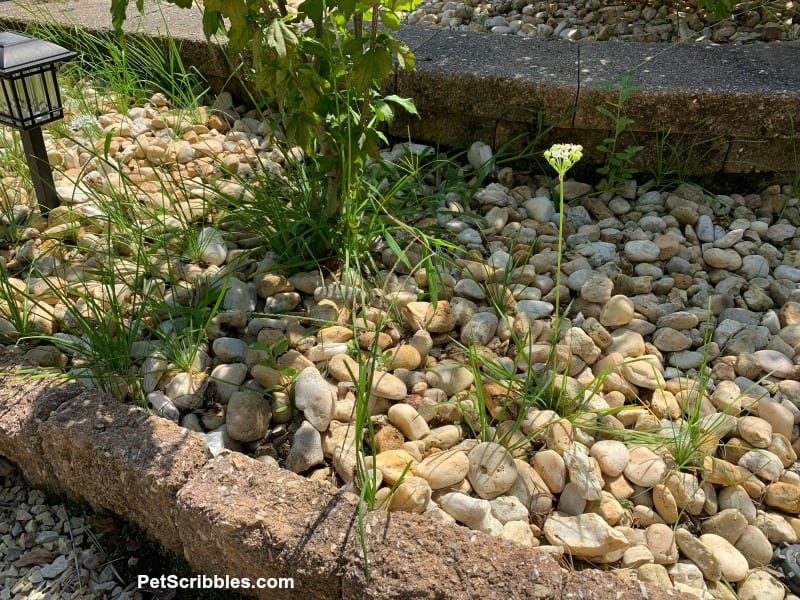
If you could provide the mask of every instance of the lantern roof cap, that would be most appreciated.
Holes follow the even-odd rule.
[[[22,70],[68,60],[74,57],[76,53],[51,42],[20,33],[8,31],[0,31],[0,76],[6,76],[11,75]]]

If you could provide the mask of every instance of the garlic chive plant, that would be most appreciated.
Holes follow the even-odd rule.
[[[544,157],[553,169],[557,172],[559,181],[559,213],[557,252],[557,260],[555,278],[555,308],[554,333],[550,360],[554,375],[558,368],[557,361],[557,347],[560,330],[561,315],[560,308],[560,286],[563,249],[563,233],[565,208],[563,187],[565,175],[582,157],[583,146],[574,144],[554,144],[548,150],[544,151]],[[556,378],[554,376],[551,381],[555,382]]]
[[[564,195],[563,188],[565,174],[581,159],[583,149],[581,145],[567,144],[553,144],[550,149],[544,151],[544,157],[558,175],[559,181],[559,209],[558,240],[555,298],[556,312],[560,309],[560,283],[561,265],[563,250]]]

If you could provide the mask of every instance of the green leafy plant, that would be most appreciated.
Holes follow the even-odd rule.
[[[622,149],[617,148],[620,136],[633,124],[633,120],[624,114],[624,107],[630,96],[636,89],[630,79],[630,73],[627,73],[622,79],[607,87],[618,93],[617,101],[607,101],[608,106],[598,105],[595,109],[602,115],[610,119],[614,127],[610,135],[596,149],[605,155],[605,162],[603,166],[598,168],[597,172],[604,177],[600,185],[600,189],[612,190],[620,183],[630,179],[637,171],[629,166],[630,160],[643,149],[643,146],[632,145]]]
[[[730,18],[737,3],[737,0],[698,0],[697,7],[699,10],[714,14],[719,20]]]
[[[399,11],[412,9],[418,0],[339,2],[306,0],[291,12],[284,2],[267,3],[256,0],[204,0],[203,27],[207,37],[223,31],[227,34],[229,49],[235,53],[249,50],[252,56],[252,76],[257,88],[277,108],[288,147],[297,146],[305,153],[315,181],[324,183],[324,191],[309,198],[306,217],[294,221],[289,237],[305,237],[305,231],[319,232],[318,223],[327,223],[341,236],[359,235],[351,226],[360,219],[359,210],[365,194],[361,181],[366,160],[376,156],[385,139],[378,126],[393,118],[395,105],[414,113],[413,103],[400,97],[380,93],[380,86],[393,72],[394,59],[403,68],[413,68],[414,56],[404,43],[393,38],[388,32],[400,26]],[[112,19],[118,32],[124,20],[128,0],[113,0]],[[178,6],[187,7],[192,4],[187,0],[169,0]],[[141,11],[144,3],[138,0],[137,5]]]

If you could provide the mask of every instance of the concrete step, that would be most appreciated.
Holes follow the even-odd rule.
[[[586,151],[584,163],[602,163],[604,156],[595,149],[615,126],[596,109],[618,101],[620,91],[614,88],[627,73],[634,89],[621,111],[634,122],[618,142],[618,150],[634,144],[645,146],[633,163],[640,168],[652,167],[656,161],[669,161],[685,175],[712,175],[720,173],[796,172],[800,167],[800,42],[747,45],[673,44],[543,41],[512,36],[405,27],[396,34],[416,53],[416,71],[398,73],[385,90],[414,99],[421,118],[401,114],[389,130],[395,136],[448,146],[465,146],[478,139],[517,152],[532,143],[542,149],[554,142],[582,143]],[[226,84],[232,65],[216,42],[209,45],[202,35],[200,9],[179,9],[168,3],[147,0],[141,16],[131,5],[126,28],[131,33],[162,35],[168,30],[181,45],[185,61],[201,70],[216,91]],[[8,2],[0,2],[0,26],[18,29],[33,20],[55,20],[93,31],[110,31],[108,0],[64,0],[37,4],[29,10]]]

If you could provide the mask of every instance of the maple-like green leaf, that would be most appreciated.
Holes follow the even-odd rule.
[[[264,40],[266,45],[274,51],[282,59],[286,58],[290,50],[293,51],[299,42],[298,36],[295,30],[281,19],[274,19],[266,28],[266,34]]]
[[[418,112],[414,103],[412,99],[408,98],[404,98],[396,95],[389,95],[384,98],[385,101],[394,103],[404,109],[407,113],[418,116]]]
[[[378,46],[369,49],[355,59],[353,65],[353,82],[357,90],[364,91],[378,85],[393,72],[392,63],[392,57],[389,51],[385,47]]]

